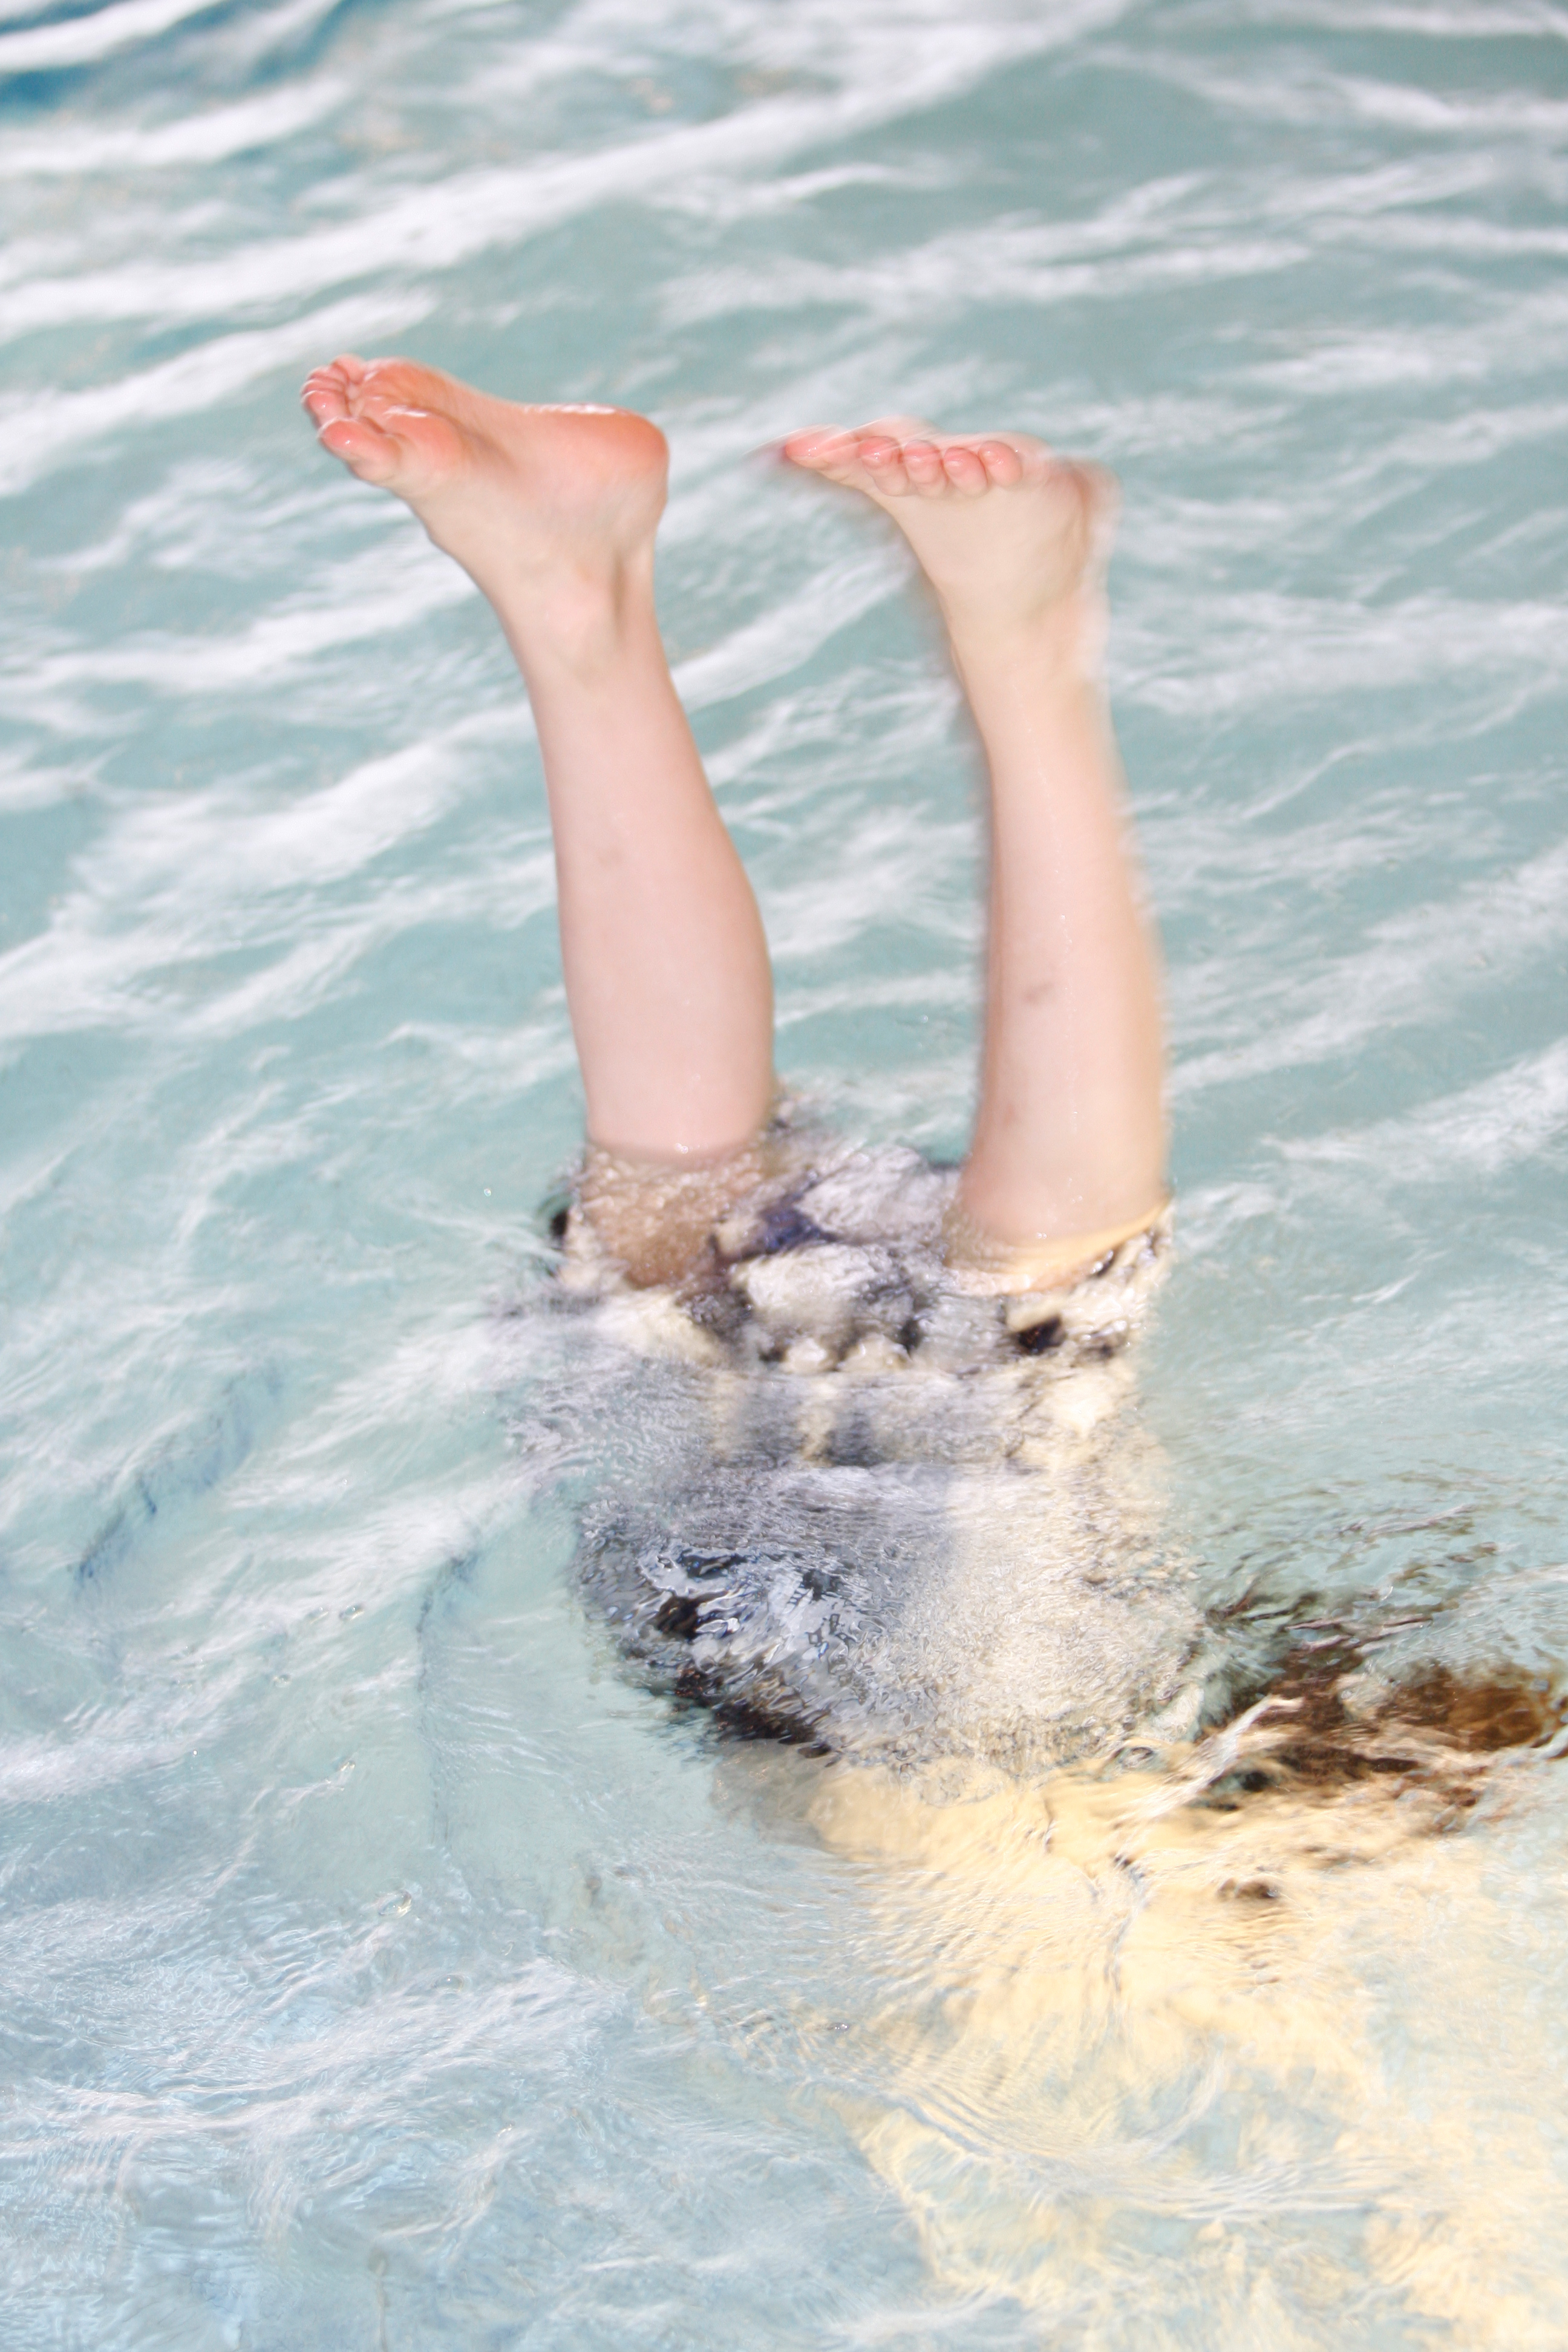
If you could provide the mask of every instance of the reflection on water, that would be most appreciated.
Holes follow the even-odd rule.
[[[644,2346],[1558,2347],[1565,2341],[1563,1675],[1568,1654],[1561,1208],[1568,1134],[1563,181],[1568,44],[1543,0],[475,0],[0,1],[0,2011],[6,2346]],[[775,942],[783,1071],[856,1142],[959,1152],[973,1062],[976,835],[955,698],[876,521],[792,492],[752,454],[803,421],[916,409],[964,427],[1010,420],[1113,466],[1126,489],[1111,654],[1118,713],[1170,970],[1179,1255],[1136,1349],[1082,1360],[1084,1331],[974,1363],[897,1267],[856,1368],[824,1369],[773,1255],[700,1364],[551,1310],[535,1208],[580,1138],[537,749],[500,636],[407,516],[317,467],[293,406],[303,369],[339,345],[401,346],[508,393],[650,408],[676,456],[659,594],[681,684]],[[760,1323],[781,1338],[779,1366],[731,1354]]]

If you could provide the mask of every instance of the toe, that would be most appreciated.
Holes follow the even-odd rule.
[[[949,483],[963,495],[973,497],[982,495],[990,485],[985,467],[978,452],[966,446],[953,446],[942,452],[943,469]]]
[[[885,435],[867,434],[858,438],[858,457],[877,489],[895,495],[903,495],[910,487],[901,445]]]
[[[332,417],[343,414],[343,404],[341,394],[334,387],[318,383],[312,379],[302,387],[300,401],[319,428]]]
[[[1013,445],[994,438],[980,444],[973,453],[982,465],[990,487],[1007,488],[1016,485],[1022,478],[1024,467],[1022,457]]]
[[[778,445],[778,453],[784,461],[808,470],[826,471],[854,458],[857,436],[842,428],[832,425],[803,429],[789,436]]]
[[[307,387],[330,387],[343,401],[349,400],[366,372],[364,363],[352,355],[345,354],[312,370],[307,380]]]
[[[329,419],[320,429],[317,436],[322,446],[342,462],[360,478],[374,483],[387,482],[397,469],[397,454],[395,444],[384,434],[360,421],[344,416]]]
[[[942,450],[929,441],[915,440],[905,444],[902,451],[903,462],[910,478],[918,493],[925,497],[942,496],[948,488]]]

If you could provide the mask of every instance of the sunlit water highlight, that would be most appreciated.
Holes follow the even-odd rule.
[[[1136,1542],[1095,1552],[1096,1609],[1134,1613],[1156,1558],[1177,1651],[1312,1712],[1311,1642],[1432,1693],[1482,1680],[1552,1703],[1568,1652],[1563,1452],[1568,436],[1568,15],[1547,0],[637,0],[570,5],[135,0],[73,11],[0,0],[0,490],[5,491],[0,1363],[6,1431],[0,1646],[6,2343],[135,2346],[1560,2346],[1568,2336],[1564,1830],[1549,1749],[1504,1745],[1413,1773],[1283,1777],[1231,1808],[1171,1672],[1141,1748],[1025,1772],[977,1757],[904,1769],[722,1738],[630,1663],[580,1578],[581,1519],[656,1448],[637,1391],[537,1307],[545,1198],[579,1132],[537,752],[503,646],[478,600],[406,519],[318,460],[292,404],[304,366],[342,346],[409,349],[501,391],[646,407],[676,448],[661,599],[680,678],[775,944],[784,1070],[852,1136],[961,1149],[972,1073],[977,927],[970,751],[900,562],[870,524],[750,463],[786,426],[898,407],[1030,427],[1116,467],[1127,493],[1112,655],[1121,725],[1170,963],[1181,1249],[1120,1427],[1138,1483]]]

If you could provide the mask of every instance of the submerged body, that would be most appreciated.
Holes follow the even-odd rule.
[[[958,1171],[933,1168],[914,1151],[851,1150],[806,1132],[778,1139],[773,1174],[712,1234],[708,1256],[678,1293],[627,1284],[581,1210],[567,1222],[556,1304],[591,1314],[596,1337],[639,1363],[622,1430],[637,1419],[660,1433],[654,1451],[633,1444],[631,1477],[609,1455],[585,1514],[579,1565],[585,1589],[653,1679],[730,1726],[864,1759],[981,1753],[1022,1766],[1060,1760],[1148,1708],[1191,1654],[1194,1624],[1159,1559],[1148,1452],[1131,1423],[1129,1349],[1147,1314],[1168,1243],[1164,1219],[1105,1251],[1078,1283],[996,1293],[986,1276],[953,1266],[944,1243]]]
[[[1079,2183],[1139,2179],[1152,2146],[1173,2210],[1184,2210],[1190,2148],[1227,2069],[1246,2069],[1265,2114],[1328,2113],[1346,2178],[1418,2175],[1434,2223],[1373,2221],[1369,2253],[1416,2307],[1449,2312],[1467,2342],[1511,2342],[1495,2305],[1511,2205],[1548,2187],[1535,2152],[1493,2129],[1483,2162],[1457,2131],[1411,2151],[1408,2097],[1365,1992],[1369,1956],[1424,1949],[1451,1904],[1508,1942],[1516,1927],[1490,1905],[1485,1843],[1448,1833],[1534,1795],[1540,1764],[1568,1748],[1568,1694],[1541,1674],[1475,1671],[1440,1607],[1326,1619],[1313,1593],[1264,1586],[1223,1612],[1200,1607],[1198,1575],[1171,1542],[1160,1453],[1138,1414],[1136,1350],[1166,1263],[1161,1227],[1048,1295],[978,1296],[954,1280],[939,1243],[952,1178],[906,1152],[846,1152],[829,1168],[816,1149],[810,1181],[773,1202],[682,1291],[631,1286],[573,1235],[544,1296],[565,1394],[595,1400],[574,1568],[595,1638],[664,1698],[715,1727],[715,1801],[753,1807],[785,1838],[801,1829],[849,1875],[861,1999],[845,2022],[842,1990],[794,1990],[789,2018],[848,2134],[910,2216],[932,2273],[955,2295],[1013,2299],[1055,2334],[1067,2256],[1092,2265],[1100,2223]],[[1235,2161],[1238,2199],[1277,2159],[1293,2183],[1312,2179],[1310,2133]],[[1447,1968],[1450,2014],[1491,2002],[1496,1981],[1463,1952]]]

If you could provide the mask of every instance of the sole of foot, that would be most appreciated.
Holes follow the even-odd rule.
[[[779,446],[784,462],[864,496],[886,512],[904,533],[958,635],[975,626],[994,629],[1044,622],[1101,588],[1119,502],[1114,478],[1099,467],[1062,458],[1028,435],[946,436],[920,419],[892,416],[858,428],[811,427],[791,436]]]
[[[401,498],[420,519],[433,541],[460,562],[494,600],[560,574],[563,566],[596,577],[649,552],[667,489],[668,451],[663,435],[647,418],[607,406],[519,404],[486,394],[435,370],[398,358],[366,361],[347,353],[311,373],[300,395],[321,445],[360,478]]]

